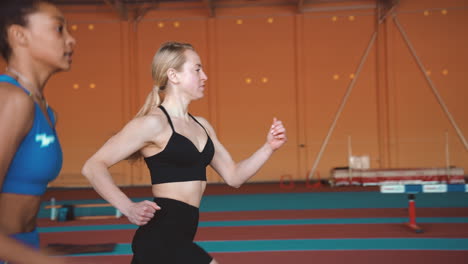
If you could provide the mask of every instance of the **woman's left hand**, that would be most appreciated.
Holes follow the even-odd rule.
[[[273,119],[273,123],[271,127],[267,136],[267,142],[273,150],[275,150],[281,147],[287,140],[286,134],[286,130],[281,121],[279,119],[278,121],[276,117]]]

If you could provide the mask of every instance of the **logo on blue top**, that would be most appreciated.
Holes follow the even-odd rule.
[[[36,141],[41,143],[41,146],[39,147],[43,148],[47,147],[54,142],[55,142],[55,136],[53,135],[48,136],[47,134],[43,133],[41,134],[36,134],[35,142]]]

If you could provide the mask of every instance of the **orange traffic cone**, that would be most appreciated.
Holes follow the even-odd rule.
[[[307,178],[306,185],[307,188],[320,188],[324,186],[322,184],[321,181],[320,173],[318,172],[316,172],[317,178],[316,176],[316,180],[318,181],[313,184],[310,183],[310,180],[311,179]]]

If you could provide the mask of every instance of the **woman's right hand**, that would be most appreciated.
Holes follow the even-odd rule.
[[[141,226],[146,224],[153,218],[156,211],[161,209],[156,203],[151,201],[146,200],[140,202],[134,203],[131,205],[126,216],[128,216],[127,217],[131,223]]]

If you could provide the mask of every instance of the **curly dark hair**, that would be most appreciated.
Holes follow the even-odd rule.
[[[37,11],[40,3],[51,3],[50,1],[44,0],[1,0],[0,3],[0,52],[2,57],[8,62],[12,53],[12,49],[8,40],[8,35],[7,31],[10,26],[15,24],[23,26],[26,26],[28,22],[27,20],[27,16]]]

